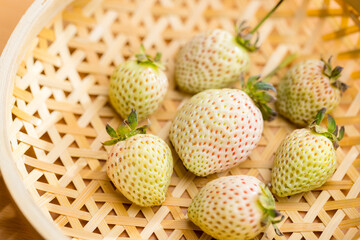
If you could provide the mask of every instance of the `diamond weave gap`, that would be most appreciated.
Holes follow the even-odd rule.
[[[169,90],[164,101],[155,114],[148,116],[152,124],[149,132],[159,135],[168,143],[168,129],[178,107],[192,96],[178,91],[174,82],[174,56],[182,45],[198,32],[221,27],[231,32],[237,19],[246,19],[251,26],[255,25],[275,3],[275,1],[254,1],[188,0],[170,1],[76,0],[46,26],[32,43],[18,69],[13,93],[11,122],[9,139],[19,172],[30,194],[49,218],[67,235],[76,239],[192,239],[208,240],[212,239],[187,219],[186,212],[191,200],[206,183],[221,176],[245,174],[257,177],[266,183],[270,181],[274,153],[284,137],[296,128],[281,117],[265,125],[262,139],[249,158],[238,166],[225,172],[202,178],[189,174],[172,148],[174,163],[174,172],[165,202],[161,207],[142,208],[131,203],[113,186],[106,174],[105,163],[110,147],[105,147],[101,144],[109,138],[104,130],[107,123],[115,127],[122,121],[108,102],[108,80],[115,67],[139,51],[139,47],[142,42],[151,55],[161,50],[167,69],[166,73],[169,79]],[[341,104],[333,113],[337,122],[346,127],[345,137],[337,151],[338,167],[332,178],[323,186],[313,191],[285,198],[276,197],[277,208],[285,215],[285,220],[278,225],[284,233],[284,238],[277,237],[271,227],[255,239],[351,239],[358,235],[360,212],[359,200],[360,184],[360,60],[360,31],[349,14],[352,10],[338,0],[319,0],[309,1],[295,0],[285,2],[260,30],[261,50],[251,54],[251,74],[267,74],[289,54],[295,52],[299,54],[298,60],[334,56],[335,62],[345,67],[342,78],[351,87],[343,95]],[[270,80],[276,85],[287,70],[283,69]]]

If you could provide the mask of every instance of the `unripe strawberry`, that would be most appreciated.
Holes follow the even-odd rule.
[[[210,182],[204,187],[200,191],[193,200],[188,210],[188,215],[189,219],[202,229],[207,234],[219,240],[241,240],[252,239],[265,230],[272,223],[277,234],[282,235],[275,224],[282,220],[273,220],[281,215],[275,208],[275,201],[270,191],[261,181],[254,177],[242,175],[230,176],[219,178]]]
[[[136,112],[134,111],[129,115],[128,122],[123,123],[116,131],[108,125],[106,130],[113,139],[104,143],[104,145],[111,145],[115,144],[109,154],[107,164],[107,174],[116,187],[125,197],[139,206],[148,207],[162,204],[165,200],[166,193],[169,185],[173,169],[173,161],[171,151],[168,145],[160,138],[151,134],[145,134],[147,126],[136,128],[137,122]]]
[[[335,150],[338,146],[338,143],[342,138],[344,134],[344,127],[341,128],[339,132],[337,127],[333,118],[329,114],[328,121],[328,130],[319,126],[324,116],[326,109],[322,109],[318,114],[315,120],[308,129],[298,129],[294,131],[284,139],[275,153],[274,166],[272,170],[272,189],[273,193],[281,197],[292,195],[302,192],[308,191],[322,186],[333,173],[336,167],[336,155]]]
[[[176,57],[175,72],[175,79],[178,86],[181,90],[191,93],[197,93],[208,89],[225,88],[231,83],[237,81],[240,75],[248,71],[250,62],[249,53],[258,49],[257,43],[258,39],[257,37],[254,43],[252,40],[253,36],[264,21],[273,13],[283,0],[280,0],[278,4],[267,14],[253,30],[249,31],[249,27],[245,25],[245,21],[241,22],[236,28],[236,36],[227,31],[219,29],[204,32],[197,35],[184,45],[178,53]]]
[[[338,79],[342,70],[342,68],[338,66],[332,69],[329,58],[328,62],[321,60],[308,60],[300,63],[290,69],[284,78],[280,83],[278,87],[278,92],[276,106],[279,113],[294,123],[300,126],[308,126],[314,118],[320,109],[325,108],[330,112],[339,105],[341,96],[341,92],[345,91],[347,87],[344,83],[340,82]]]
[[[122,118],[124,119],[128,116],[132,109],[136,109],[139,119],[144,119],[149,115],[155,112],[164,98],[168,87],[168,80],[165,73],[163,71],[164,68],[160,61],[161,55],[159,52],[154,59],[147,55],[143,46],[141,48],[141,53],[136,55],[136,60],[129,60],[119,65],[114,71],[110,79],[109,94],[109,98],[112,105]]]
[[[238,89],[215,89],[203,91],[194,96],[183,105],[174,118],[170,130],[169,137],[175,149],[186,168],[190,171],[199,176],[203,176],[227,170],[237,165],[246,159],[251,152],[257,145],[261,137],[263,129],[263,115],[265,120],[272,120],[276,115],[266,104],[274,98],[263,90],[274,89],[272,85],[258,81],[259,76],[249,78],[247,85],[243,87],[243,91]]]

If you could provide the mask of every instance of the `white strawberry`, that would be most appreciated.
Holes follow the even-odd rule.
[[[346,130],[342,126],[339,131],[334,119],[329,114],[328,119],[328,128],[326,129],[318,125],[323,120],[326,109],[324,108],[318,113],[314,122],[307,128],[299,129],[295,130],[284,139],[275,153],[274,166],[272,170],[272,192],[280,197],[284,197],[312,190],[321,186],[331,177],[336,168],[336,154],[335,150],[339,146],[338,143],[343,137]]]
[[[191,93],[196,93],[207,89],[218,88],[222,88],[237,80],[240,74],[248,71],[250,62],[248,51],[234,40],[234,36],[230,33],[224,30],[216,29],[217,30],[208,31],[197,35],[180,50],[176,58],[175,79],[178,86],[183,91]]]
[[[141,46],[141,53],[136,55],[136,60],[129,60],[119,65],[114,71],[110,79],[109,94],[109,98],[112,105],[122,118],[124,119],[128,116],[132,109],[137,109],[138,119],[144,119],[149,115],[155,112],[164,98],[168,87],[168,80],[165,73],[163,71],[164,68],[160,61],[161,57],[159,52],[154,59],[147,55],[143,46]]]
[[[273,220],[281,215],[275,208],[275,201],[270,191],[261,181],[254,177],[242,175],[230,176],[219,178],[210,182],[204,187],[200,191],[193,200],[188,210],[188,215],[189,219],[202,229],[207,234],[219,240],[239,240],[252,239],[265,230],[272,223],[277,234],[282,235],[275,224],[283,220]]]
[[[339,66],[332,68],[330,58],[327,62],[323,60],[308,60],[301,62],[289,70],[284,78],[280,83],[278,87],[278,97],[276,104],[279,113],[297,125],[302,126],[306,126],[310,124],[320,109],[325,108],[330,112],[337,107],[340,102],[341,97],[341,93],[347,89],[347,85],[339,81],[342,69],[343,68]]]
[[[276,10],[283,0],[280,0],[278,4],[266,15],[254,29],[250,31],[243,21],[240,25],[236,27],[236,36],[227,31],[219,29],[204,32],[197,35],[184,45],[176,56],[175,75],[175,79],[178,86],[181,90],[191,93],[196,93],[208,89],[223,88],[227,86],[231,83],[237,81],[240,74],[248,71],[250,62],[249,53],[257,50],[257,37],[254,43],[252,40],[253,36],[262,23]]]
[[[170,130],[169,137],[175,149],[186,168],[190,171],[199,176],[203,176],[227,170],[245,160],[251,152],[257,145],[261,137],[263,129],[263,115],[265,120],[272,120],[276,115],[265,103],[274,100],[270,95],[262,90],[274,89],[271,84],[266,83],[259,81],[259,76],[250,77],[246,86],[243,87],[243,91],[238,89],[217,89],[207,90],[197,94],[185,103],[177,113],[172,123]]]
[[[105,142],[104,145],[111,145],[115,144],[109,154],[107,164],[107,173],[109,177],[118,190],[127,198],[131,201],[140,206],[148,207],[162,204],[165,200],[167,189],[169,185],[173,169],[173,161],[171,151],[168,145],[160,138],[151,134],[145,134],[147,126],[136,128],[137,124],[136,112],[132,111],[128,118],[128,121],[123,123],[116,131],[107,124],[106,130],[113,139]]]

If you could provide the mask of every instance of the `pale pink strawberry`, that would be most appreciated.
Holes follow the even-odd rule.
[[[347,86],[338,80],[341,74],[342,68],[338,66],[332,69],[329,58],[328,62],[321,60],[307,60],[300,63],[290,69],[284,78],[280,83],[278,87],[278,92],[276,106],[279,113],[292,122],[300,126],[306,126],[310,124],[320,109],[325,108],[330,112],[337,107],[340,101],[342,92],[346,90]]]
[[[183,92],[196,93],[209,89],[223,88],[239,79],[240,74],[247,72],[249,70],[250,60],[249,53],[258,49],[257,43],[258,38],[253,42],[253,36],[261,25],[277,8],[284,0],[280,0],[276,6],[265,16],[255,28],[250,31],[248,26],[246,26],[245,21],[241,22],[236,28],[236,36],[229,32],[221,29],[210,30],[199,34],[194,37],[181,48],[176,57],[175,72],[175,79],[178,86]]]
[[[220,240],[239,240],[252,239],[265,230],[271,223],[275,228],[277,234],[281,235],[275,224],[282,220],[273,220],[281,215],[275,208],[275,201],[270,191],[261,181],[254,177],[242,175],[230,176],[219,178],[210,182],[204,187],[200,191],[193,200],[188,210],[188,216],[191,221],[201,228],[204,232],[213,237]]]
[[[197,35],[180,50],[176,58],[175,79],[178,86],[183,91],[191,93],[196,93],[207,89],[220,88],[226,87],[231,83],[238,80],[240,74],[248,71],[250,62],[248,51],[237,42],[232,34],[224,30],[216,29],[217,30],[208,31]]]
[[[217,89],[207,90],[197,94],[185,103],[177,113],[172,123],[170,130],[169,137],[175,149],[186,168],[190,171],[199,176],[203,176],[227,170],[237,165],[246,159],[251,152],[257,145],[261,137],[263,129],[263,115],[266,120],[271,120],[276,114],[266,104],[267,101],[271,101],[272,97],[262,89],[273,89],[272,85],[257,81],[259,78],[256,76],[249,79],[247,86],[243,88],[243,91],[238,89]]]

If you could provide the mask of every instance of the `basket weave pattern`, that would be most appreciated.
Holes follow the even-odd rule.
[[[229,171],[204,178],[196,177],[185,169],[180,159],[174,154],[174,172],[166,201],[161,207],[141,208],[131,203],[116,190],[106,175],[105,164],[109,148],[105,149],[101,143],[109,139],[105,130],[105,123],[116,126],[122,121],[108,103],[108,81],[114,67],[138,51],[142,42],[152,55],[158,50],[163,53],[163,59],[167,61],[167,73],[170,83],[170,89],[161,107],[150,118],[151,123],[150,132],[168,141],[168,129],[178,107],[191,96],[177,91],[173,82],[174,56],[181,46],[195,34],[208,29],[221,28],[231,31],[239,16],[248,20],[252,27],[273,5],[274,1],[192,0],[169,1],[79,0],[74,2],[43,29],[32,43],[17,73],[12,102],[12,113],[8,117],[12,123],[9,132],[12,149],[19,171],[28,190],[43,211],[66,235],[79,239],[204,239],[212,239],[187,220],[186,211],[192,199],[207,182],[220,176],[243,174],[255,176],[267,183],[270,179],[273,156],[282,139],[295,128],[281,117],[266,125],[259,145],[245,162]],[[298,52],[301,59],[333,55],[345,69],[341,79],[352,87],[344,94],[340,105],[333,114],[338,124],[346,126],[346,135],[337,151],[338,167],[331,179],[319,189],[286,198],[277,198],[277,207],[285,216],[285,220],[279,226],[285,237],[278,237],[270,227],[266,233],[268,239],[352,239],[359,235],[360,221],[360,168],[360,78],[359,50],[353,50],[360,47],[360,25],[353,10],[340,1],[297,1],[286,2],[260,30],[261,50],[251,54],[251,74],[268,73],[290,52]],[[272,82],[276,84],[280,77],[273,77]],[[264,235],[257,239],[265,239]]]

